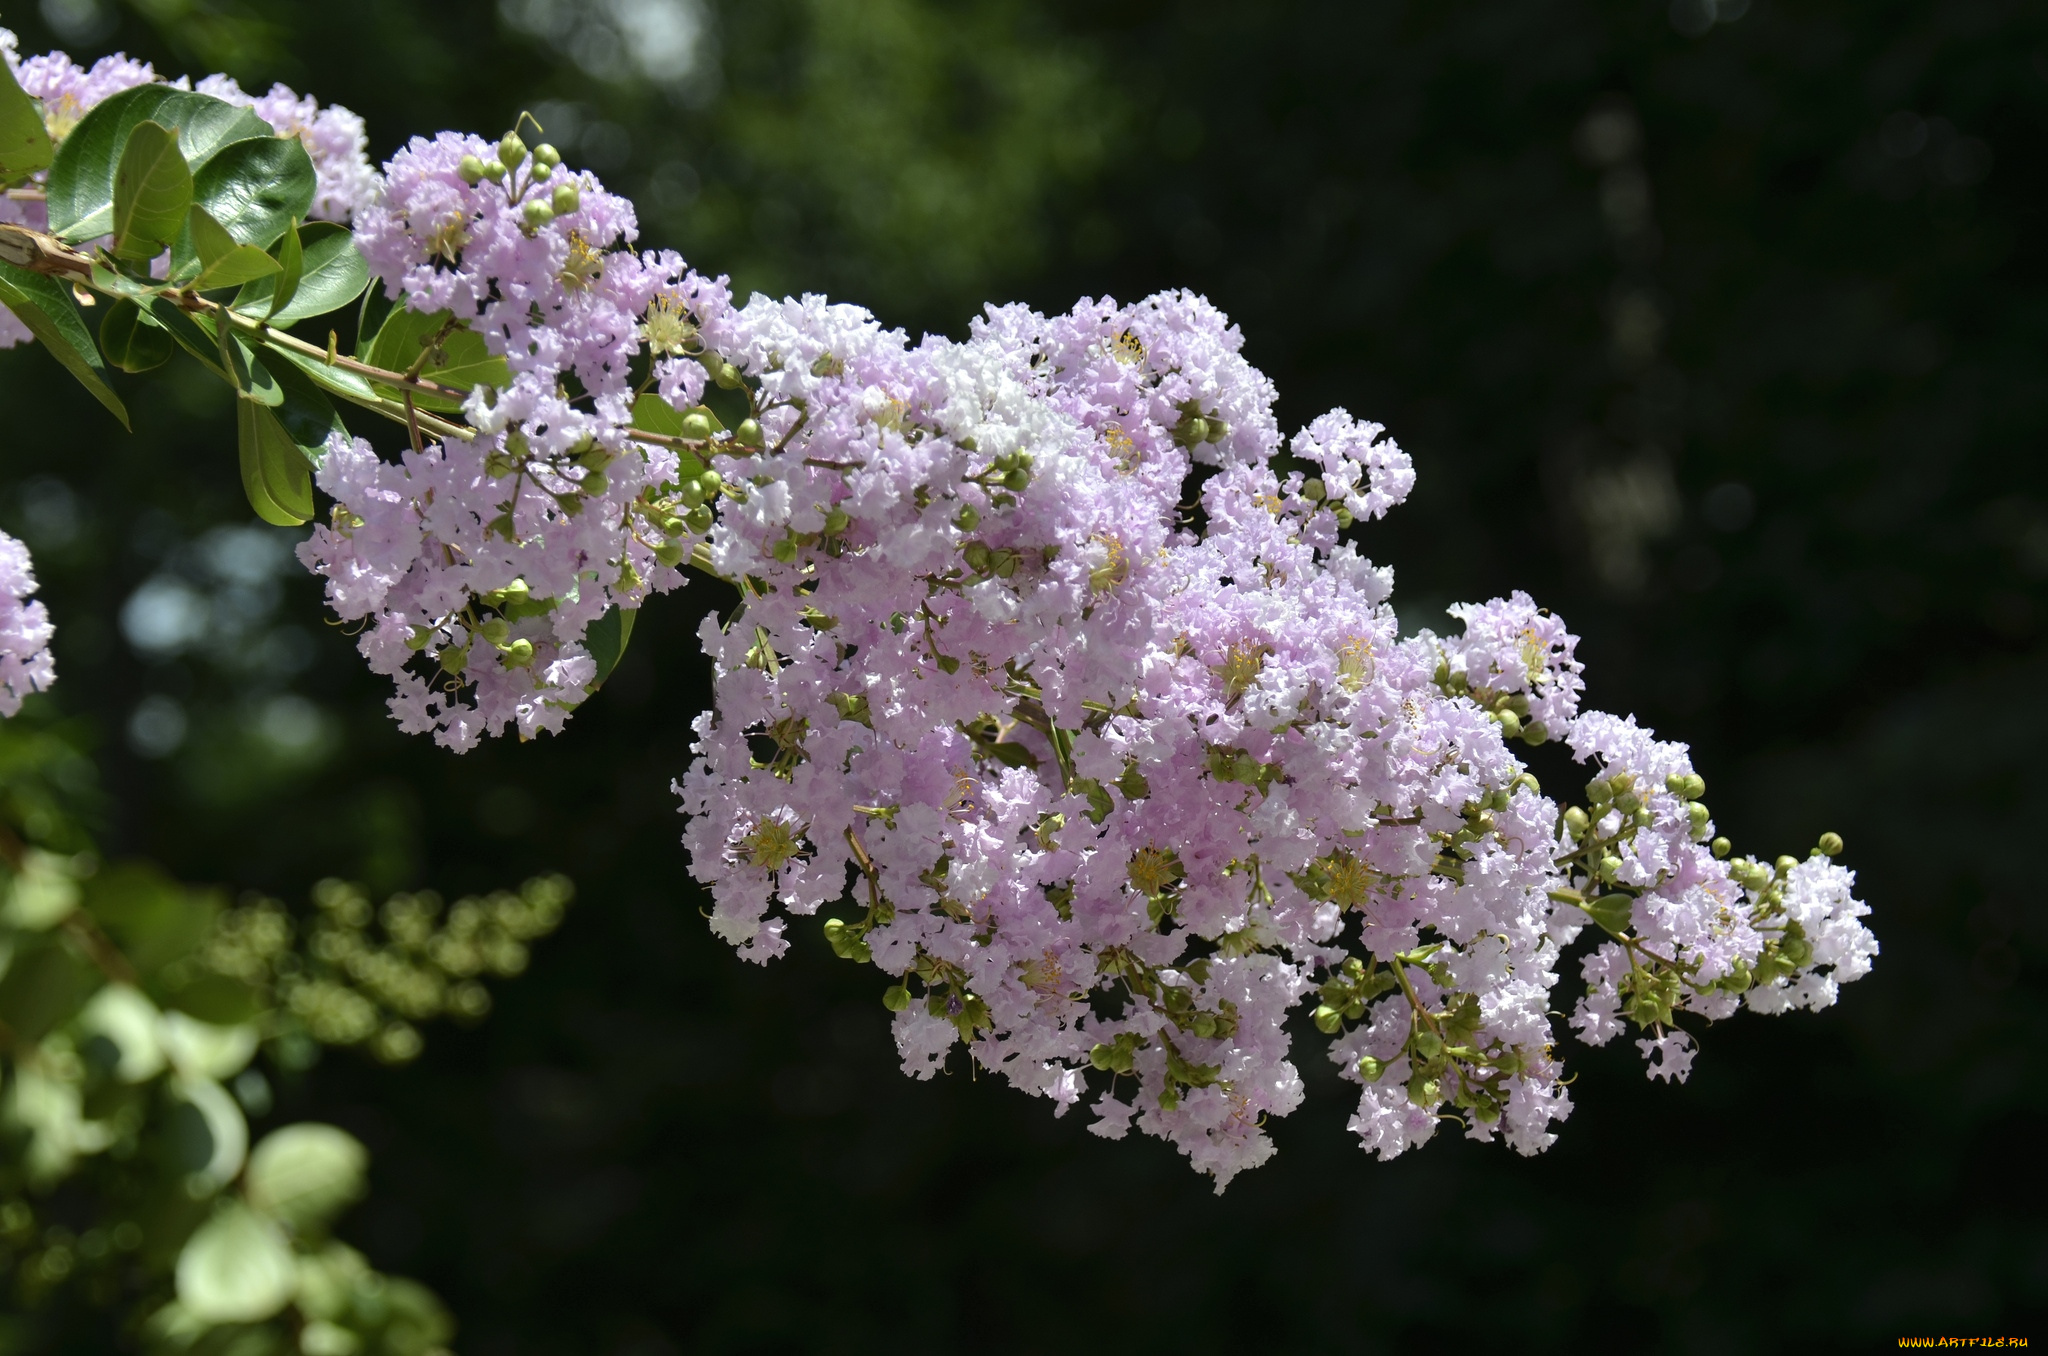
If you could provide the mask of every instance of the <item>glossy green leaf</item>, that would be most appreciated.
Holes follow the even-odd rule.
[[[50,278],[0,262],[0,302],[13,312],[43,346],[79,380],[126,427],[130,426],[126,408],[107,383],[105,367],[98,350],[66,289]]]
[[[58,146],[50,166],[47,189],[48,215],[52,232],[76,244],[113,231],[114,180],[119,161],[134,127],[146,120],[177,130],[179,147],[195,176],[223,148],[251,140],[276,140],[274,130],[256,114],[210,97],[160,84],[148,84],[116,94],[96,105]]]
[[[147,308],[152,318],[186,351],[224,381],[230,380],[220,356],[218,340],[210,324],[204,324],[168,299],[158,296],[149,301]]]
[[[146,316],[135,300],[122,298],[112,302],[101,321],[99,332],[100,345],[108,361],[125,371],[136,373],[154,369],[167,361],[175,351],[176,345],[170,334]]]
[[[297,290],[281,305],[268,309],[275,280],[261,277],[246,285],[233,302],[233,308],[246,314],[264,316],[270,324],[282,327],[339,309],[358,299],[369,282],[369,269],[348,230],[334,223],[316,222],[304,224],[298,231],[303,260]]]
[[[274,312],[289,306],[295,296],[303,278],[304,252],[298,221],[291,221],[271,251],[279,266],[279,273],[271,279],[273,298],[271,313],[266,314],[267,319],[274,319]]]
[[[150,261],[167,249],[183,227],[193,194],[193,179],[174,132],[147,119],[134,127],[115,170],[113,210],[114,254],[130,261]]]
[[[632,428],[666,436],[681,436],[683,428],[683,414],[655,392],[644,392],[636,398],[632,411]]]
[[[242,244],[267,250],[294,220],[302,220],[310,207],[316,186],[315,171],[304,147],[296,138],[268,138],[244,141],[225,147],[194,174],[193,200]]]
[[[464,390],[480,384],[501,387],[510,384],[510,371],[504,359],[490,353],[483,337],[466,328],[449,329],[450,312],[423,314],[408,309],[394,310],[378,334],[369,361],[374,366],[402,372],[413,370],[419,364],[418,375]],[[415,395],[415,403],[423,409],[447,412],[461,409],[460,401],[435,396]]]
[[[303,1122],[281,1128],[266,1136],[250,1153],[243,1182],[249,1203],[258,1211],[287,1222],[296,1232],[320,1228],[365,1192],[368,1154],[361,1142],[336,1126]]]
[[[637,615],[637,609],[623,609],[615,604],[588,626],[585,635],[585,644],[596,664],[596,675],[588,686],[593,693],[611,674],[626,651]]]
[[[272,349],[269,356],[286,360],[279,368],[288,364],[305,375],[323,390],[348,399],[363,401],[372,401],[378,398],[377,393],[366,379],[351,371],[337,366],[330,366],[322,360],[284,349]]]
[[[222,224],[197,203],[190,208],[186,230],[172,259],[173,278],[187,279],[194,290],[205,291],[245,284],[255,278],[277,275],[282,271],[278,261],[257,246],[238,243]]]
[[[388,297],[383,287],[369,287],[363,293],[358,311],[355,356],[367,362],[376,341],[392,314],[399,309],[397,303]]]
[[[194,1232],[179,1255],[175,1271],[178,1301],[188,1313],[206,1323],[260,1322],[282,1310],[297,1290],[298,1269],[281,1228],[239,1202],[230,1203]]]
[[[44,123],[40,103],[23,91],[4,61],[0,61],[0,187],[21,183],[32,174],[49,166],[55,149]]]
[[[237,401],[239,464],[245,492],[252,508],[264,521],[283,526],[297,526],[311,518],[313,511],[310,468],[297,443],[271,408],[246,397]]]
[[[285,397],[276,408],[277,418],[299,449],[309,466],[317,467],[324,457],[329,438],[336,433],[346,435],[347,431],[332,403],[305,370],[293,363],[276,361],[280,351],[268,350],[264,355],[264,366],[274,375]]]

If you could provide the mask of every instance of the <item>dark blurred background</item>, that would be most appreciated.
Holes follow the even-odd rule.
[[[56,709],[96,742],[108,789],[104,841],[193,879],[299,898],[323,874],[455,893],[564,869],[580,900],[478,1031],[431,1031],[425,1058],[397,1072],[339,1053],[284,1090],[274,1118],[331,1117],[372,1145],[375,1190],[341,1230],[381,1267],[422,1277],[456,1309],[465,1353],[1163,1349],[1860,1350],[1916,1334],[2048,1336],[2048,1200],[2042,1167],[2048,927],[2031,863],[2048,843],[2048,705],[2031,686],[2048,664],[2048,275],[2041,260],[2048,9],[2018,0],[1535,0],[1482,4],[956,0],[352,0],[50,0],[7,8],[24,50],[130,51],[170,74],[226,69],[254,89],[279,79],[365,114],[378,160],[416,131],[500,132],[531,108],[559,147],[640,202],[644,236],[749,289],[829,291],[910,330],[960,334],[982,301],[1200,289],[1233,314],[1294,428],[1334,403],[1386,423],[1418,465],[1416,496],[1362,542],[1397,570],[1403,627],[1443,626],[1442,605],[1527,587],[1582,632],[1593,700],[1693,743],[1720,823],[1751,851],[1803,853],[1822,829],[1842,832],[1885,951],[1826,1014],[1740,1018],[1713,1030],[1689,1085],[1647,1085],[1633,1049],[1569,1050],[1579,1109],[1539,1160],[1447,1138],[1388,1165],[1357,1150],[1347,1096],[1304,1024],[1308,1105],[1277,1128],[1280,1155],[1218,1197],[1158,1141],[1104,1142],[993,1081],[899,1075],[875,971],[837,963],[808,923],[786,962],[744,965],[702,925],[669,790],[708,687],[692,632],[719,595],[701,583],[649,605],[618,675],[561,736],[454,757],[401,734],[280,533],[251,522],[236,481],[226,393],[164,375],[135,381],[131,438],[33,352],[0,362],[7,462],[0,523],[31,543],[58,628]]]

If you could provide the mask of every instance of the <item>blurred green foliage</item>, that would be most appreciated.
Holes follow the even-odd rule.
[[[983,301],[1202,289],[1239,320],[1293,427],[1335,402],[1387,423],[1419,467],[1415,499],[1363,541],[1399,571],[1403,621],[1435,626],[1440,605],[1525,586],[1575,624],[1598,702],[1692,741],[1735,837],[1789,842],[1840,829],[1886,947],[1876,972],[1820,1018],[1717,1028],[1687,1086],[1646,1087],[1632,1051],[1572,1051],[1583,1096],[1557,1147],[1538,1161],[1446,1142],[1384,1166],[1358,1153],[1332,1073],[1309,1066],[1310,1106],[1278,1128],[1281,1156],[1216,1199],[1160,1145],[1103,1142],[994,1086],[901,1079],[874,994],[815,944],[766,970],[740,965],[701,927],[667,791],[708,694],[693,623],[725,600],[702,584],[650,608],[621,667],[564,736],[452,758],[392,730],[347,638],[319,624],[315,586],[242,505],[217,392],[131,383],[142,434],[122,436],[85,397],[16,394],[57,382],[39,354],[0,363],[10,457],[0,521],[36,549],[63,679],[46,706],[106,767],[102,844],[201,879],[297,898],[328,875],[392,890],[473,890],[559,867],[590,900],[476,1032],[451,1032],[403,1068],[333,1059],[278,1089],[275,1116],[331,1121],[369,1146],[377,1187],[338,1227],[375,1264],[422,1276],[461,1318],[465,1352],[864,1349],[917,1340],[983,1349],[1454,1345],[1721,1351],[1868,1345],[1911,1333],[2022,1332],[2048,1308],[2048,1205],[2036,1159],[2048,933],[2030,860],[2048,745],[2021,680],[2048,656],[2048,501],[2033,470],[2048,429],[2048,277],[2028,245],[2045,207],[2035,163],[2048,123],[2048,16],[2015,0],[1540,3],[1003,4],[992,0],[504,0],[504,4],[191,7],[53,0],[46,12],[102,25],[80,53],[123,45],[171,72],[223,64],[250,87],[278,77],[365,113],[380,158],[411,133],[502,127],[530,106],[559,145],[641,202],[644,236],[748,287],[828,291],[904,326],[959,332]],[[6,784],[24,819],[67,785],[61,760]],[[101,1328],[76,1326],[39,1349],[87,1350]],[[50,42],[24,10],[24,51]]]

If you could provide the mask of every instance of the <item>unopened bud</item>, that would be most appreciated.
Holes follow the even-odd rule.
[[[971,505],[963,505],[953,519],[954,525],[963,531],[972,532],[978,527],[981,517],[978,511]]]
[[[763,441],[762,430],[757,420],[750,417],[741,421],[735,430],[735,441],[744,446],[753,447],[760,447]]]
[[[693,410],[682,419],[681,436],[688,440],[706,440],[712,435],[713,429],[709,416],[700,410]]]
[[[515,168],[525,160],[528,152],[524,142],[515,132],[508,132],[501,140],[497,148],[498,158],[505,166]]]
[[[520,638],[512,641],[501,649],[505,664],[509,668],[518,669],[528,667],[534,661],[535,651],[532,640]]]
[[[543,163],[535,163],[530,172],[530,180],[535,183],[543,183],[552,176],[552,167]]]
[[[1687,807],[1691,835],[1697,840],[1703,838],[1712,817],[1709,810],[1702,802],[1692,801]]]
[[[556,186],[551,196],[551,205],[556,216],[569,215],[580,209],[580,191],[575,183],[563,183]]]
[[[1714,857],[1718,859],[1725,859],[1732,849],[1732,841],[1724,836],[1714,838],[1709,846]]]
[[[502,161],[495,158],[484,163],[482,171],[483,177],[494,183],[503,183],[508,174],[508,169]]]
[[[522,219],[528,231],[537,231],[552,222],[554,214],[552,209],[548,204],[537,199],[526,201],[522,209]]]
[[[1775,866],[1777,874],[1781,877],[1788,875],[1798,864],[1798,860],[1786,854],[1776,859]]]
[[[1313,1020],[1318,1030],[1327,1035],[1336,1034],[1342,1027],[1343,1023],[1341,1011],[1327,1004],[1317,1006],[1313,1014]]]
[[[1366,1083],[1374,1083],[1384,1074],[1386,1066],[1385,1062],[1371,1056],[1365,1056],[1360,1061],[1357,1067],[1360,1076]]]
[[[1584,810],[1574,805],[1566,811],[1564,817],[1565,824],[1575,837],[1586,833],[1590,826],[1590,818]]]
[[[1326,488],[1324,482],[1321,478],[1310,478],[1304,482],[1301,491],[1302,497],[1311,502],[1321,502],[1326,496]]]
[[[1821,835],[1818,842],[1818,850],[1822,856],[1832,857],[1840,855],[1844,850],[1845,844],[1841,836],[1832,832],[1826,832]]]
[[[1228,423],[1218,418],[1212,417],[1206,420],[1205,441],[1212,443],[1219,442],[1230,433],[1230,427]]]
[[[485,177],[485,164],[481,158],[472,154],[462,156],[457,169],[458,176],[467,185],[474,187]]]
[[[1522,733],[1521,721],[1513,710],[1503,709],[1497,713],[1503,736],[1508,739],[1514,739]]]
[[[1028,487],[1032,475],[1028,468],[1021,466],[1014,466],[1004,475],[1003,480],[1004,487],[1013,492],[1021,492]]]

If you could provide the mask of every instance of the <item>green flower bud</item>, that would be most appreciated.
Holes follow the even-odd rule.
[[[992,554],[984,542],[972,541],[965,545],[962,552],[966,564],[977,574],[986,574],[990,572]]]
[[[1845,844],[1840,835],[1832,832],[1826,832],[1821,835],[1818,842],[1818,850],[1821,855],[1831,857],[1840,855],[1844,850]]]
[[[1632,815],[1642,808],[1642,803],[1632,790],[1624,790],[1617,794],[1613,805],[1625,815]]]
[[[704,440],[711,437],[713,430],[709,416],[700,410],[693,410],[682,419],[681,437],[691,440]]]
[[[1020,465],[1012,468],[1003,477],[1004,487],[1013,492],[1021,492],[1028,487],[1032,475],[1028,468]]]
[[[1539,746],[1547,742],[1550,736],[1546,726],[1540,721],[1529,721],[1524,724],[1522,735],[1525,742],[1532,746]]]
[[[1582,836],[1589,830],[1591,821],[1586,811],[1574,805],[1565,811],[1564,820],[1567,827],[1574,836]]]
[[[1590,803],[1596,807],[1605,807],[1613,798],[1612,788],[1605,777],[1595,779],[1587,785],[1587,795]]]
[[[1714,857],[1718,859],[1725,859],[1732,849],[1732,841],[1724,836],[1713,838],[1710,848]]]
[[[963,505],[952,521],[961,531],[972,532],[978,527],[981,517],[978,511],[971,505]]]
[[[1688,774],[1685,779],[1685,785],[1681,793],[1686,799],[1696,801],[1701,799],[1705,794],[1706,784],[1703,778],[1697,774]]]
[[[1646,807],[1638,807],[1631,817],[1633,823],[1639,828],[1648,828],[1654,821],[1654,814]]]
[[[1327,491],[1323,480],[1319,477],[1306,479],[1301,490],[1302,497],[1311,502],[1321,502],[1326,496]]]
[[[1683,797],[1686,779],[1683,774],[1672,773],[1665,780],[1666,789],[1675,794]]]
[[[1340,1010],[1327,1004],[1317,1006],[1313,1014],[1313,1020],[1318,1030],[1327,1035],[1333,1035],[1342,1029],[1343,1021]]]
[[[684,482],[679,488],[678,496],[686,508],[693,508],[705,502],[707,495],[699,481],[693,478]]]
[[[457,172],[459,177],[468,185],[474,187],[485,177],[485,164],[482,159],[472,154],[463,156],[459,162]]]
[[[1230,427],[1227,422],[1215,417],[1211,417],[1206,420],[1205,441],[1212,443],[1219,442],[1230,433]]]
[[[1349,528],[1356,520],[1347,507],[1339,506],[1333,510],[1333,515],[1340,530]]]
[[[608,476],[601,469],[587,472],[581,483],[581,491],[587,495],[596,496],[606,493],[609,487]]]
[[[1692,801],[1687,807],[1691,835],[1696,841],[1704,838],[1711,816],[1709,809],[1700,801]]]
[[[911,1005],[912,997],[906,985],[898,984],[885,989],[882,998],[885,1008],[892,1012],[900,1012],[906,1010]]]
[[[672,568],[678,566],[684,558],[684,552],[681,547],[672,543],[665,543],[654,548],[652,553],[660,565]]]
[[[1375,1083],[1384,1074],[1386,1066],[1385,1062],[1371,1056],[1365,1056],[1360,1061],[1357,1067],[1360,1076],[1366,1083]]]
[[[530,171],[530,180],[535,183],[543,183],[552,176],[552,166],[537,162]]]
[[[1200,416],[1188,416],[1182,425],[1183,437],[1187,445],[1192,446],[1209,440],[1209,421]]]
[[[507,667],[518,669],[528,667],[533,662],[535,654],[533,643],[529,639],[521,638],[512,641],[501,650]]]
[[[714,512],[709,504],[698,506],[687,515],[685,520],[690,532],[701,535],[710,531],[714,522]]]
[[[762,430],[757,420],[750,417],[741,421],[735,430],[735,441],[744,446],[759,447],[763,442]]]
[[[1508,739],[1513,739],[1519,736],[1522,731],[1520,719],[1512,710],[1504,709],[1497,713],[1503,736]]]
[[[1798,864],[1798,860],[1786,854],[1776,859],[1775,866],[1778,876],[1783,877],[1789,874]]]
[[[739,369],[729,362],[720,362],[713,373],[716,384],[725,389],[736,389],[744,383]]]
[[[719,473],[714,470],[707,470],[698,477],[698,482],[703,489],[707,498],[714,498],[721,492],[724,483]]]
[[[553,211],[547,203],[534,199],[526,202],[522,208],[522,217],[525,227],[530,231],[537,231],[553,221]]]
[[[478,632],[486,641],[494,646],[501,646],[509,633],[509,625],[503,618],[494,618],[485,622],[478,628]]]
[[[556,186],[551,195],[551,206],[557,216],[572,214],[580,209],[580,190],[576,184],[566,182]]]
[[[484,163],[483,168],[483,177],[494,183],[502,184],[508,175],[508,169],[502,161],[495,158]]]
[[[528,152],[524,142],[515,132],[508,132],[501,140],[497,147],[498,158],[506,167],[515,168],[525,160]]]
[[[1611,878],[1618,873],[1622,865],[1621,859],[1612,855],[1607,855],[1602,857],[1600,865],[1602,875]]]
[[[1112,1065],[1113,1049],[1109,1044],[1099,1043],[1092,1046],[1089,1057],[1091,1066],[1099,1071],[1110,1071]]]

